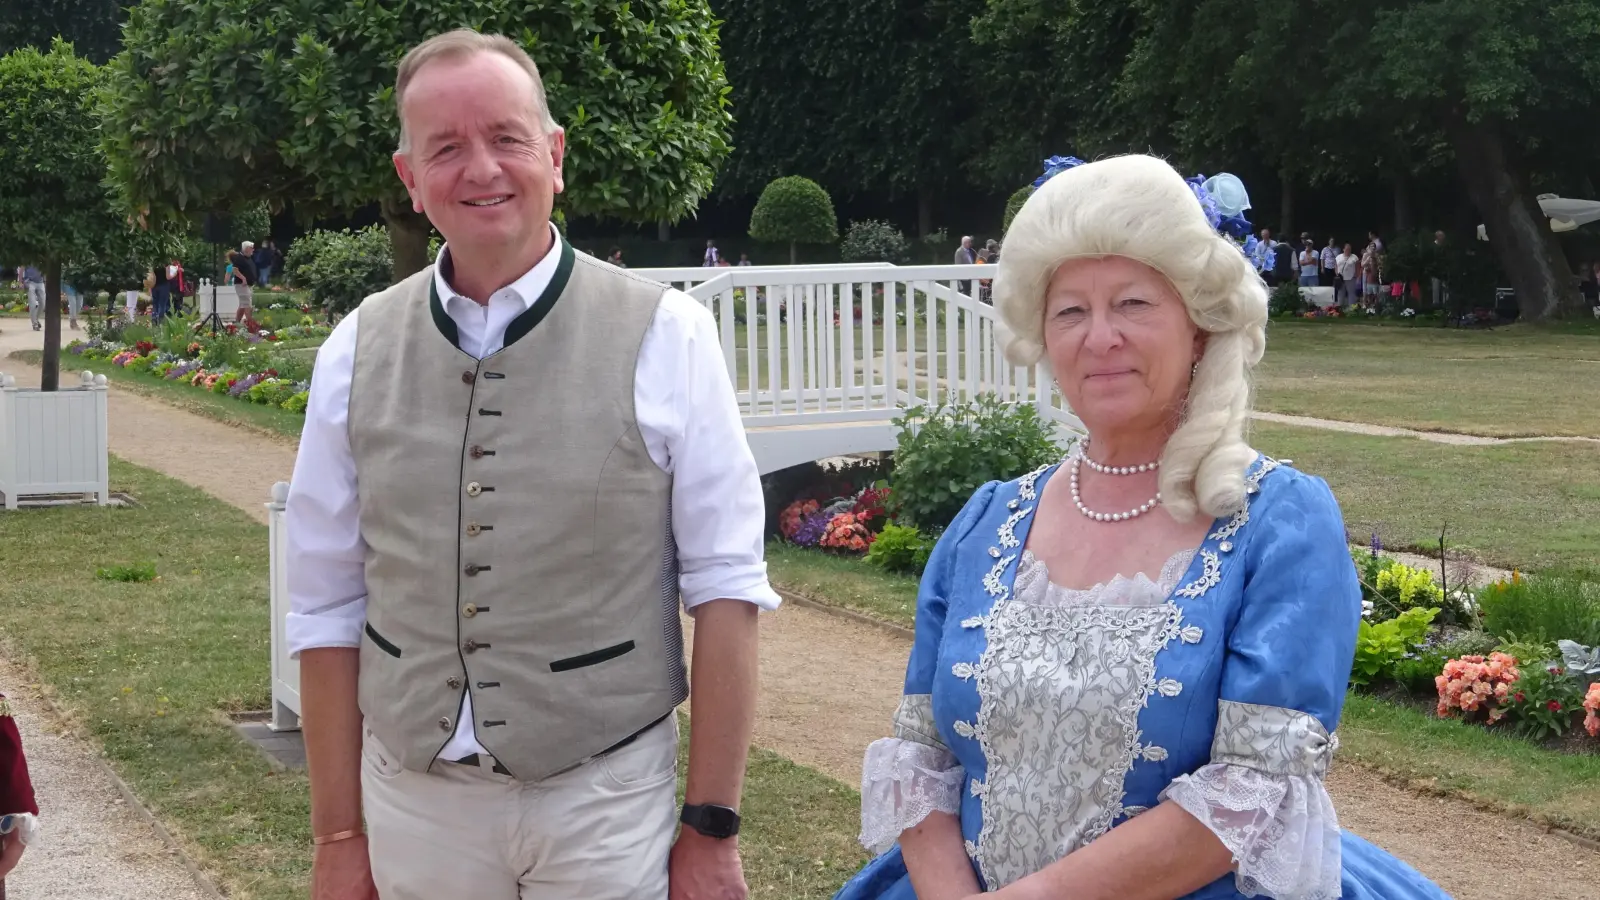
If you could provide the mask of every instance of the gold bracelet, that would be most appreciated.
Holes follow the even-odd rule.
[[[363,830],[358,828],[328,835],[313,837],[313,845],[321,845],[364,835]]]

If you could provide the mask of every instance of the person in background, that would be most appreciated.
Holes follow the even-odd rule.
[[[151,310],[152,324],[159,325],[165,318],[169,311],[172,286],[169,277],[169,267],[158,263],[152,271],[153,281],[151,285]]]
[[[1303,287],[1318,287],[1318,274],[1320,267],[1320,258],[1312,240],[1309,236],[1303,239],[1302,247],[1298,255],[1299,285]]]
[[[753,264],[750,260],[747,252],[741,252],[739,261],[737,265],[740,266],[752,266]]]
[[[1259,238],[1251,257],[1252,264],[1256,271],[1269,281],[1275,266],[1276,258],[1276,252],[1270,229],[1264,227],[1260,233]]]
[[[259,281],[259,272],[253,260],[255,245],[247,241],[242,243],[240,251],[229,256],[233,263],[233,283],[236,289],[239,303],[235,316],[235,322],[253,323],[253,287]]]
[[[1363,287],[1363,299],[1374,306],[1378,304],[1381,295],[1382,273],[1382,264],[1381,255],[1384,247],[1376,232],[1369,231],[1369,240],[1360,257],[1360,265]]]
[[[961,238],[961,242],[954,255],[954,264],[961,265],[968,265],[975,264],[977,257],[972,245],[973,239],[969,234]]]
[[[620,268],[628,268],[623,259],[623,251],[618,247],[613,246],[607,261],[613,265]]]
[[[27,294],[27,301],[33,330],[38,331],[42,329],[40,318],[43,313],[45,302],[45,279],[39,268],[34,265],[27,265],[19,269],[19,280]]]
[[[264,286],[269,285],[273,273],[280,265],[282,257],[271,238],[267,238],[255,254],[255,262],[258,272],[257,284]]]
[[[1338,281],[1337,302],[1340,307],[1353,306],[1359,301],[1357,287],[1361,260],[1353,252],[1353,245],[1346,243],[1343,247],[1343,251],[1336,259],[1336,270]]]
[[[1336,262],[1339,252],[1334,237],[1330,235],[1326,245],[1321,252],[1321,285],[1327,287],[1334,287],[1337,294]]]
[[[705,252],[703,258],[703,266],[708,267],[713,267],[717,266],[720,260],[720,254],[715,244],[714,240],[707,240]]]
[[[185,273],[180,261],[177,257],[172,257],[167,267],[167,276],[171,286],[172,314],[182,316],[184,296],[189,293],[189,286],[186,280]]]
[[[0,694],[0,900],[5,900],[5,879],[18,863],[27,844],[34,843],[38,832],[37,819],[39,811],[32,786],[19,732],[12,716],[10,705],[4,694]]]

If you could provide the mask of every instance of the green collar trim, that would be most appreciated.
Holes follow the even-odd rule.
[[[565,290],[574,266],[575,252],[562,235],[559,239],[559,261],[548,285],[537,299],[508,325],[502,348],[508,348],[529,333],[545,319]],[[448,315],[439,296],[436,277],[429,276],[430,310],[436,329],[459,350],[459,332],[455,322]],[[447,256],[443,256],[437,265],[444,267],[444,274],[448,278],[450,262]]]

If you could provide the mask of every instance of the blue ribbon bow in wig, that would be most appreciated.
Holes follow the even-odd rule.
[[[1230,173],[1220,173],[1209,178],[1201,174],[1186,180],[1202,207],[1212,227],[1238,244],[1248,253],[1255,243],[1252,224],[1242,213],[1251,207],[1248,194],[1241,180]],[[1070,156],[1055,156],[1043,160],[1043,173],[1033,181],[1032,187],[1036,190],[1047,181],[1060,173],[1084,164],[1083,160]]]

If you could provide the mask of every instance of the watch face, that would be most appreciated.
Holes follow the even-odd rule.
[[[685,822],[702,834],[710,837],[725,838],[737,833],[739,822],[739,815],[730,808],[712,805],[704,805],[685,810]]]

